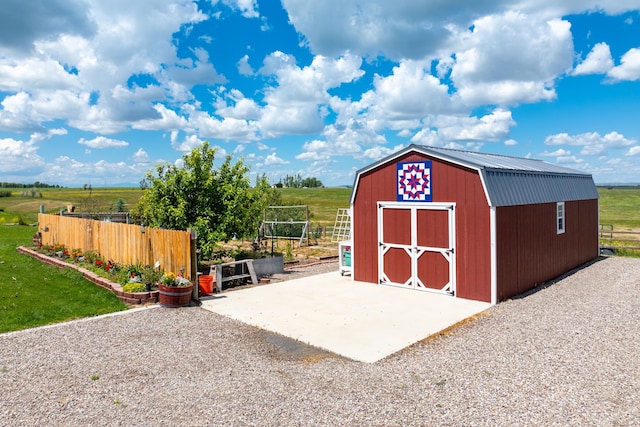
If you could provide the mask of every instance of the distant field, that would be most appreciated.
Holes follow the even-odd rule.
[[[303,189],[285,188],[280,190],[282,197],[282,202],[287,205],[308,205],[309,207],[312,223],[325,226],[334,224],[336,217],[337,210],[340,208],[349,208],[350,204],[351,188],[313,188]]]
[[[600,197],[600,224],[612,224],[616,229],[640,230],[640,188],[599,188],[598,190]]]
[[[144,192],[137,188],[92,189],[91,193],[87,190],[62,188],[64,189],[42,189],[42,198],[20,197],[21,190],[13,190],[13,197],[0,197],[0,209],[4,209],[4,212],[0,212],[0,222],[17,222],[31,223],[35,222],[41,205],[45,206],[45,213],[56,213],[70,204],[75,205],[77,211],[110,211],[119,198],[124,199],[129,210],[135,205]],[[351,189],[347,188],[310,188],[308,189],[279,189],[282,196],[282,202],[287,205],[309,205],[312,223],[322,225],[334,225],[337,208],[348,208]]]
[[[75,205],[78,211],[110,211],[119,198],[124,199],[128,208],[133,207],[142,195],[142,190],[135,188],[94,189],[90,192],[82,189],[42,189],[42,198],[29,198],[20,196],[21,190],[13,190],[13,197],[0,197],[0,222],[15,222],[32,223],[36,221],[40,205],[44,205],[46,213],[54,213],[70,204]],[[351,188],[310,188],[306,189],[280,189],[283,205],[308,205],[313,225],[333,225],[338,208],[348,208],[351,192]],[[600,222],[604,224],[612,224],[615,229],[633,229],[640,230],[640,188],[599,188],[600,200]]]
[[[89,190],[64,188],[58,189],[40,189],[43,198],[37,197],[33,198],[19,196],[24,189],[12,189],[12,197],[0,197],[0,209],[5,211],[0,213],[0,222],[21,222],[29,224],[35,222],[41,205],[44,205],[45,213],[55,213],[70,205],[76,206],[76,211],[111,211],[119,198],[125,199],[127,209],[133,207],[142,194],[142,190],[129,188],[105,188]]]

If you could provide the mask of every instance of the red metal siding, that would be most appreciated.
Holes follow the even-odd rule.
[[[377,253],[378,249],[377,208],[377,201],[396,201],[396,162],[407,161],[432,160],[432,186],[433,202],[456,203],[456,219],[457,297],[490,302],[491,295],[490,284],[490,236],[489,209],[479,176],[477,172],[418,154],[412,153],[370,171],[360,177],[353,207],[354,223],[353,236],[354,240],[353,261],[355,280],[378,283]],[[420,240],[441,239],[441,230],[432,237],[419,237]],[[437,261],[435,266],[436,270],[442,269]],[[388,236],[403,240],[404,236]],[[426,223],[425,228],[430,228]]]
[[[565,215],[566,231],[562,234],[557,234],[556,225],[556,203],[503,207],[499,207],[496,212],[497,266],[497,282],[498,300],[502,300],[525,292],[574,268],[598,256],[598,200],[593,200],[565,202]]]

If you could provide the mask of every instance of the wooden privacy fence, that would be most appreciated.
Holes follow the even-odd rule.
[[[126,224],[45,214],[38,214],[39,229],[42,235],[42,243],[46,245],[63,244],[70,249],[80,249],[84,252],[92,250],[98,252],[104,259],[124,264],[132,264],[153,265],[160,261],[160,269],[178,274],[184,268],[184,277],[195,280],[195,267],[192,258],[195,254],[192,245],[191,233],[187,231],[165,230]]]

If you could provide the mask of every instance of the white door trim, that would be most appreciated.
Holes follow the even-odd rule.
[[[455,295],[456,286],[455,209],[455,203],[378,202],[377,216],[378,234],[378,280],[379,284],[409,288],[426,291]],[[417,210],[439,210],[448,212],[448,247],[443,247],[418,246],[417,225]],[[441,289],[427,288],[418,275],[418,259],[426,252],[440,253],[449,264],[449,282]],[[411,240],[410,245],[384,242],[384,209],[405,209],[411,212]],[[385,272],[384,255],[392,248],[403,249],[411,259],[411,277],[404,283],[392,282]]]

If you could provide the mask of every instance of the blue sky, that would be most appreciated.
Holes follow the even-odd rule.
[[[219,158],[230,152],[251,167],[251,178],[264,173],[274,184],[287,175],[315,176],[328,186],[352,184],[355,171],[412,143],[537,158],[593,174],[596,183],[640,183],[640,0],[497,0],[493,1],[365,0],[212,0],[204,1],[170,0],[4,0],[0,16],[0,181],[27,182],[37,181],[68,186],[94,186],[137,185],[144,173],[160,161],[179,162],[183,153],[206,141],[219,148]]]

